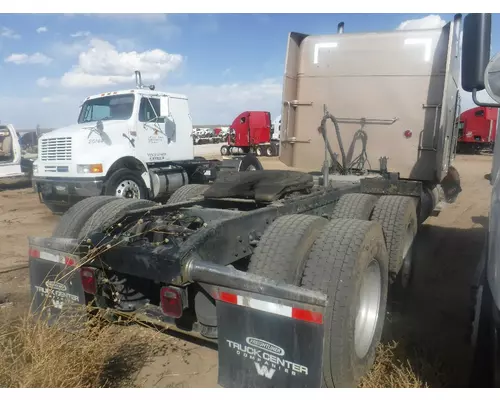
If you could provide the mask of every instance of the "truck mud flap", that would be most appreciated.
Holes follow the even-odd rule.
[[[252,293],[219,288],[217,298],[219,385],[229,388],[277,387],[286,388],[290,387],[305,388],[321,387],[324,331],[323,319],[324,307],[307,305]]]
[[[63,319],[83,322],[86,317],[85,306],[86,302],[81,279],[78,267],[80,259],[70,251],[78,246],[75,240],[71,240],[51,238],[29,238],[29,275],[32,298],[31,307],[31,312],[43,319],[51,326]]]

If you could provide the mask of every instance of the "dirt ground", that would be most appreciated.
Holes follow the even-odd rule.
[[[469,287],[483,245],[489,205],[490,186],[484,175],[490,172],[492,156],[457,156],[456,166],[461,175],[463,191],[455,204],[449,205],[436,217],[429,218],[422,228],[418,242],[417,265],[412,286],[403,303],[390,305],[383,341],[397,341],[404,357],[422,380],[432,387],[466,387],[470,354],[467,343],[470,309],[470,296]],[[0,306],[22,311],[27,308],[29,300],[29,286],[27,264],[27,236],[49,236],[59,217],[54,216],[41,204],[29,185],[0,185],[0,302]],[[213,387],[217,385],[217,354],[214,348],[191,339],[187,341],[175,336],[164,335],[171,351],[156,357],[141,370],[135,378],[138,385],[150,387]],[[278,169],[281,163],[268,159],[263,161],[265,169]]]

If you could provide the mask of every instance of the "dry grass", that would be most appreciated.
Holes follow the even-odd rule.
[[[73,388],[126,387],[143,386],[133,378],[153,356],[163,353],[165,343],[165,335],[154,330],[105,323],[95,318],[83,325],[79,316],[60,318],[57,324],[49,327],[45,321],[30,314],[21,317],[5,318],[5,310],[0,315],[0,387],[18,388],[23,387],[58,388]],[[394,342],[379,346],[374,366],[361,382],[359,388],[425,388],[432,386],[422,377],[436,374],[439,367],[428,363],[427,358],[413,354],[410,363],[408,350]]]
[[[108,324],[89,323],[83,327],[78,317],[67,318],[50,327],[46,323],[30,314],[22,317],[6,318],[2,311],[0,326],[0,387],[9,387],[72,388],[125,387],[134,386],[131,375],[143,366],[151,353],[151,334],[144,336],[142,330],[132,330],[123,335],[124,327]]]
[[[397,343],[394,342],[389,344],[379,346],[375,362],[370,372],[361,381],[359,388],[427,388],[428,384],[421,378],[420,373],[416,372],[410,363],[403,351],[401,351]],[[425,362],[422,362],[422,366],[425,367]]]

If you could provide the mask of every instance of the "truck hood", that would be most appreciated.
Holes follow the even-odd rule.
[[[97,124],[96,122],[90,122],[88,123],[78,124],[74,124],[57,129],[42,135],[41,138],[45,138],[58,137],[77,134],[80,132],[84,132],[87,136],[90,132],[90,128],[95,128]],[[121,126],[124,134],[128,131],[127,126],[127,122],[120,120],[116,121],[110,120],[112,121],[103,121],[103,130],[106,134],[108,130],[117,131]]]

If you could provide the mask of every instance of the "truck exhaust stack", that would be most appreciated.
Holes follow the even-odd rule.
[[[135,71],[136,86],[138,89],[142,89],[146,87],[143,83],[142,80],[141,72],[139,71]],[[149,88],[151,91],[155,90],[155,85],[150,85]]]

